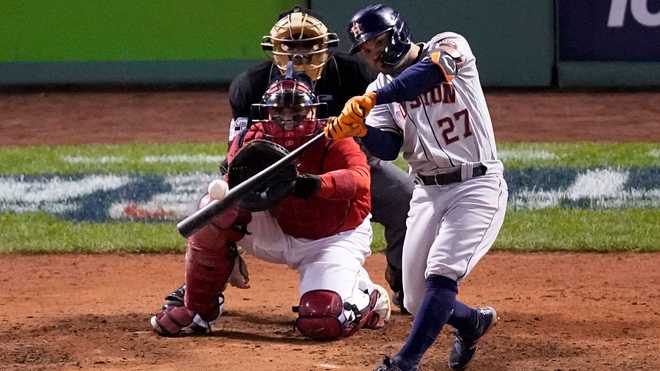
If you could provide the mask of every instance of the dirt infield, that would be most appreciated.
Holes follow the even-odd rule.
[[[382,354],[397,351],[409,329],[411,318],[397,313],[384,331],[363,331],[344,341],[326,343],[307,341],[292,329],[292,305],[296,304],[296,275],[292,270],[248,258],[252,274],[251,290],[228,289],[226,311],[212,337],[175,339],[159,338],[149,331],[148,319],[158,308],[164,295],[183,281],[183,256],[174,255],[98,255],[0,256],[0,369],[99,369],[342,370],[370,370]],[[461,297],[467,304],[492,304],[499,310],[501,322],[485,340],[472,369],[489,370],[581,370],[660,369],[660,254],[527,254],[489,253],[462,287]],[[141,92],[0,94],[0,145],[156,142],[209,142],[225,140],[229,113],[224,92],[189,91],[185,92]],[[543,141],[660,142],[660,93],[535,93],[494,92],[487,95],[498,141]],[[424,359],[425,370],[444,370],[450,338],[446,330]],[[367,267],[376,282],[384,283],[384,257],[378,254],[367,261]]]
[[[148,318],[158,307],[164,295],[182,281],[182,256],[169,255],[75,256],[0,256],[3,309],[0,313],[0,368],[62,368],[220,370],[367,370],[384,354],[399,349],[410,326],[410,317],[396,314],[385,331],[365,330],[346,340],[327,343],[307,341],[291,329],[294,313],[290,309],[296,300],[296,273],[283,267],[248,258],[252,273],[252,288],[247,290],[228,289],[226,315],[222,317],[212,337],[179,339],[159,338],[149,331]],[[493,253],[487,256],[462,288],[461,297],[468,303],[494,305],[500,312],[501,322],[484,340],[483,348],[474,363],[475,370],[583,370],[660,369],[660,270],[660,255],[530,254]],[[426,370],[444,370],[451,337],[445,332],[425,357]],[[368,260],[367,267],[376,280],[383,284],[384,256],[379,254]]]
[[[147,92],[124,93],[112,92],[87,93],[83,92],[66,93],[58,92],[19,94],[0,93],[0,145],[115,143],[150,142],[159,143],[192,142],[212,142],[225,140],[231,112],[228,105],[226,92],[193,91]],[[487,94],[497,140],[501,142],[569,142],[580,141],[613,142],[660,142],[660,92],[647,92],[627,93],[623,92],[581,93],[530,92],[526,93],[501,91]]]

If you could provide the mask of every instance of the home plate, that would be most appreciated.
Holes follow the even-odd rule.
[[[338,369],[342,368],[341,366],[328,364],[323,363],[321,364],[316,365],[321,368],[328,369]]]

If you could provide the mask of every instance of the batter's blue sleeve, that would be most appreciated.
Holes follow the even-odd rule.
[[[409,101],[430,90],[444,80],[443,75],[436,64],[434,64],[430,58],[427,57],[412,65],[406,69],[389,84],[377,90],[377,104],[385,104],[395,102]]]
[[[403,142],[403,137],[395,132],[385,131],[369,126],[367,126],[367,135],[362,138],[362,142],[371,154],[383,160],[390,161],[394,160],[397,158]]]

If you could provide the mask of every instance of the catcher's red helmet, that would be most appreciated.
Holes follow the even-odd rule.
[[[285,77],[271,84],[264,95],[260,104],[254,105],[258,112],[258,122],[262,123],[264,130],[265,138],[283,146],[290,151],[298,147],[322,130],[325,121],[316,118],[317,109],[323,105],[316,102],[316,98],[310,87],[309,78],[303,72],[295,75],[291,69]]]

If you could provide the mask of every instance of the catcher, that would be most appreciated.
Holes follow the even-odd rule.
[[[236,207],[216,216],[211,223],[188,238],[185,262],[185,292],[183,305],[167,305],[149,321],[156,333],[166,336],[201,335],[212,332],[212,323],[221,316],[224,304],[224,290],[233,272],[240,276],[241,269],[233,269],[240,260],[236,250],[237,244],[258,258],[275,263],[286,264],[299,272],[299,303],[295,325],[304,336],[316,339],[335,339],[350,336],[362,327],[381,328],[390,317],[390,301],[386,290],[372,282],[363,264],[370,251],[372,236],[370,220],[370,175],[365,155],[353,139],[331,140],[324,138],[298,157],[298,162],[280,172],[259,190],[242,198]],[[266,119],[256,120],[241,140],[234,140],[227,156],[229,166],[226,180],[231,188],[265,168],[322,131],[326,122],[315,118],[319,106],[304,75],[295,77],[291,67],[284,78],[270,85],[261,102],[253,107]],[[211,201],[208,194],[200,201],[200,207]]]
[[[339,41],[337,35],[331,32],[318,16],[305,9],[295,7],[289,12],[282,14],[272,27],[268,35],[263,37],[261,45],[264,50],[272,54],[272,59],[258,64],[236,77],[229,88],[229,99],[233,114],[230,126],[229,138],[242,136],[250,122],[251,105],[258,102],[271,81],[285,73],[287,64],[293,61],[296,72],[304,72],[311,79],[313,92],[320,101],[326,103],[326,112],[318,112],[317,117],[335,116],[339,115],[346,101],[353,96],[364,94],[369,83],[377,77],[353,56],[334,50]],[[413,189],[413,182],[409,175],[390,162],[381,160],[365,151],[370,168],[371,188],[372,221],[382,225],[386,242],[385,256],[387,260],[386,279],[393,293],[392,301],[401,306],[404,296],[402,280],[402,248],[406,230],[406,218]],[[165,300],[172,301],[178,297],[175,292]]]
[[[259,102],[271,81],[278,78],[286,72],[287,64],[293,62],[295,72],[306,74],[310,79],[313,92],[317,98],[325,104],[318,108],[326,108],[315,115],[320,118],[339,115],[345,102],[353,96],[363,94],[367,86],[375,77],[358,59],[350,55],[332,50],[339,42],[337,35],[329,31],[325,24],[318,17],[299,7],[295,7],[290,11],[282,14],[272,27],[269,34],[263,37],[262,48],[272,53],[272,59],[258,64],[237,76],[232,82],[229,91],[229,99],[233,115],[229,128],[229,139],[242,138],[251,124],[251,105]],[[383,225],[386,244],[387,267],[385,277],[393,293],[392,301],[401,308],[402,313],[407,313],[402,305],[404,298],[402,278],[402,250],[406,229],[406,218],[413,189],[413,179],[391,162],[383,161],[365,151],[370,168],[372,221]],[[182,305],[185,293],[185,283],[165,297],[165,305]],[[221,165],[224,170],[227,165]]]

